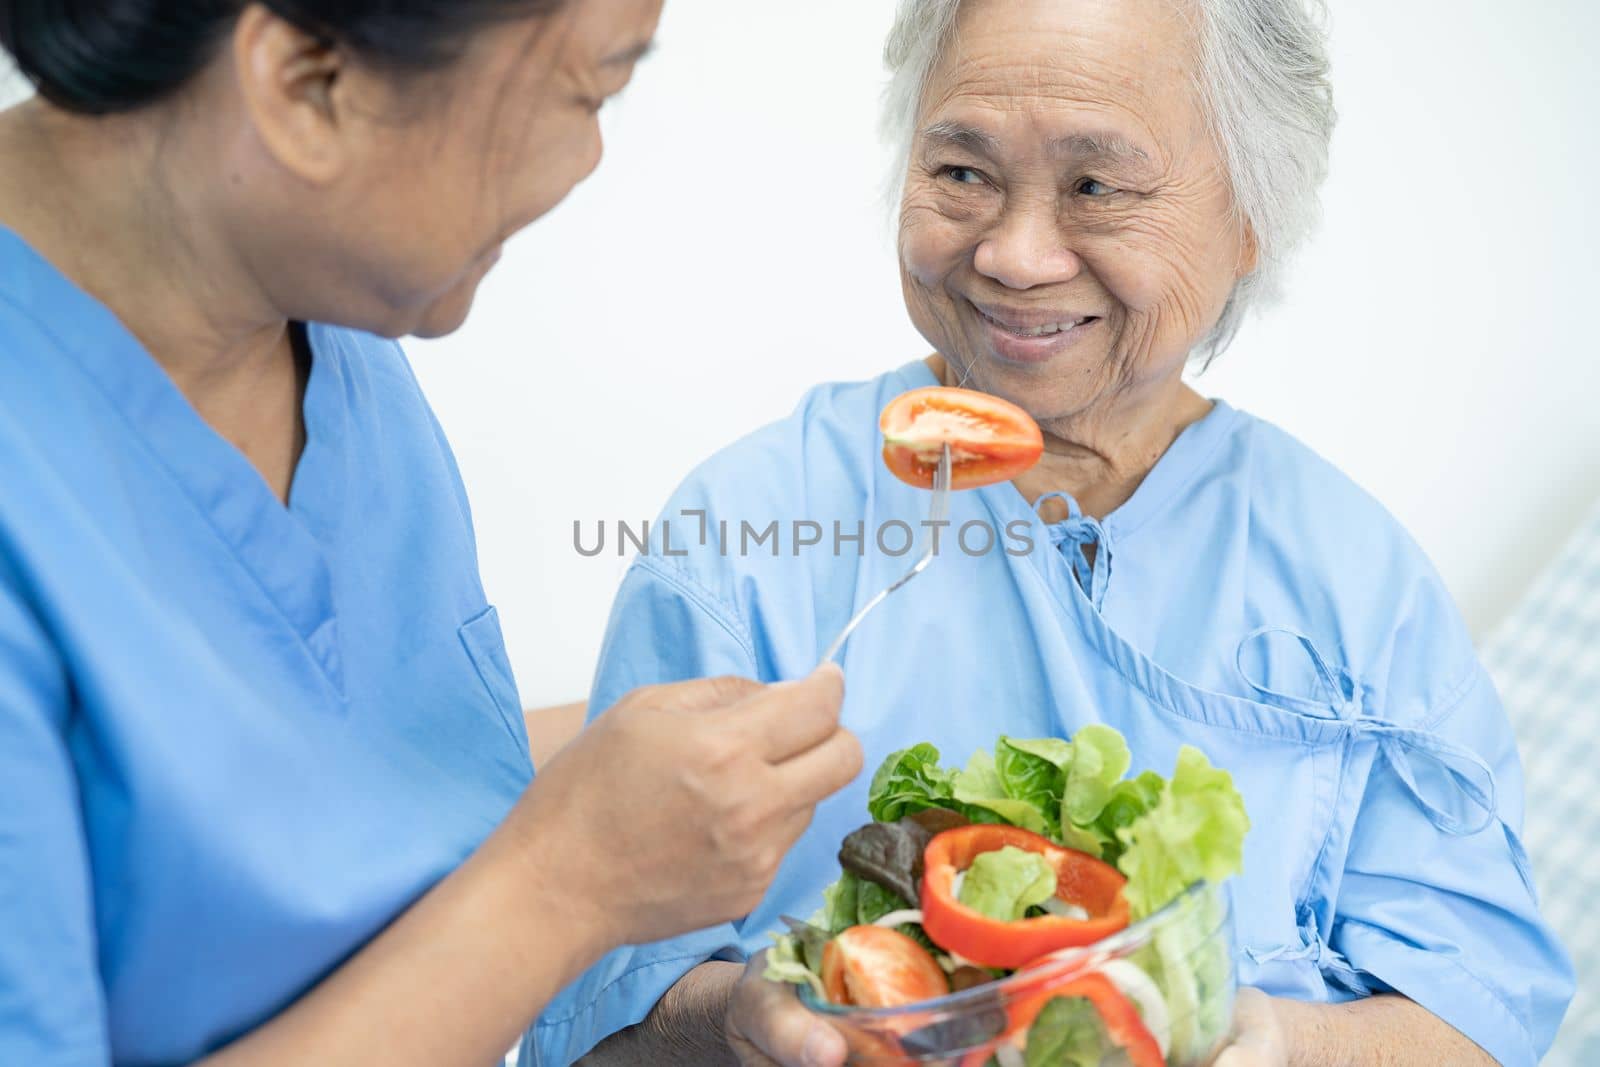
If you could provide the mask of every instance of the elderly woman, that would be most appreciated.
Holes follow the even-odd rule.
[[[1222,350],[1310,228],[1333,120],[1322,39],[1301,0],[905,0],[889,44],[891,125],[905,144],[899,251],[910,317],[938,354],[866,382],[817,388],[791,417],[736,444],[695,471],[665,509],[674,540],[636,561],[617,599],[591,703],[600,712],[630,686],[725,672],[770,680],[803,675],[858,606],[907,567],[889,522],[919,523],[928,497],[898,482],[880,463],[876,416],[888,400],[918,386],[961,383],[1023,405],[1045,430],[1046,457],[1018,481],[955,495],[950,531],[974,521],[1002,534],[985,553],[953,550],[872,616],[846,646],[846,717],[873,761],[914,741],[931,741],[958,763],[999,735],[1063,735],[1098,719],[1128,735],[1136,765],[1167,769],[1186,742],[1232,772],[1253,820],[1235,904],[1243,996],[1230,1064],[1535,1062],[1551,1039],[1572,987],[1568,963],[1540,918],[1518,833],[1523,789],[1509,726],[1449,595],[1420,551],[1377,503],[1280,429],[1189,389],[1183,369]],[[823,805],[761,906],[741,923],[611,955],[547,1011],[528,1044],[552,1065],[589,1052],[600,1062],[838,1064],[844,1051],[836,1035],[736,961],[761,949],[783,913],[808,914],[837,870],[833,853],[864,812],[865,781]],[[785,540],[775,547],[743,536],[777,520]]]

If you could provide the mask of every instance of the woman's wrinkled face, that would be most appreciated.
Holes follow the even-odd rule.
[[[623,89],[658,23],[663,0],[571,0],[556,14],[499,23],[476,31],[464,54],[444,70],[411,75],[362,68],[358,62],[331,84],[329,112],[338,118],[336,175],[307,200],[307,218],[289,226],[273,258],[303,262],[296,291],[277,301],[304,317],[355,325],[386,335],[438,336],[456,329],[466,317],[478,285],[499,257],[503,241],[554,207],[598,165],[603,151],[599,117],[602,104]]]
[[[919,113],[901,211],[900,244],[904,293],[915,325],[968,384],[1019,403],[1041,421],[1071,417],[1139,386],[1180,375],[1187,354],[1216,321],[1237,279],[1253,266],[1254,248],[1246,227],[1235,219],[1222,163],[1208,134],[1192,80],[1195,42],[1173,0],[968,0],[961,12],[952,45],[929,79]]]

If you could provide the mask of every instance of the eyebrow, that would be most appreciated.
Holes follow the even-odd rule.
[[[942,143],[948,146],[967,150],[977,154],[993,157],[999,155],[999,143],[994,137],[974,127],[951,121],[941,121],[932,124],[924,129],[923,134],[925,139]]]
[[[627,66],[637,63],[653,53],[656,47],[655,41],[651,39],[635,44],[610,55],[601,60],[600,66]]]
[[[1048,146],[1052,155],[1129,161],[1135,163],[1148,164],[1153,160],[1146,150],[1123,135],[1110,130],[1090,130],[1077,132],[1051,141]],[[993,158],[999,155],[999,142],[995,137],[975,127],[952,121],[942,121],[931,124],[922,131],[926,139]]]
[[[1096,158],[1125,159],[1141,163],[1151,163],[1151,157],[1143,148],[1126,137],[1113,131],[1100,130],[1079,132],[1052,141],[1050,147],[1055,154]]]

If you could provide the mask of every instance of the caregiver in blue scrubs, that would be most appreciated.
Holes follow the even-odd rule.
[[[558,989],[607,950],[735,918],[753,907],[817,802],[856,774],[860,748],[837,724],[842,685],[836,670],[777,687],[723,678],[637,691],[533,780],[523,719],[496,616],[479,582],[468,503],[448,447],[393,337],[456,329],[504,239],[551,208],[599,162],[598,108],[625,84],[654,30],[661,0],[272,0],[268,3],[20,0],[0,4],[0,40],[41,94],[0,116],[0,1064],[33,1067],[182,1064],[484,1064],[495,1062]]]

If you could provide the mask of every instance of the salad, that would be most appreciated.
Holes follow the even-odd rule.
[[[768,955],[765,978],[798,986],[809,1007],[828,1013],[891,1009],[900,1048],[884,1050],[889,1062],[920,1062],[914,1055],[964,1053],[960,1067],[1060,1064],[1094,1067],[1105,1057],[1139,1067],[1197,1063],[1227,1030],[1231,1015],[1232,963],[1221,883],[1240,871],[1248,817],[1232,778],[1193,747],[1182,747],[1170,779],[1150,770],[1130,778],[1131,753],[1123,737],[1111,727],[1089,724],[1068,740],[999,738],[992,752],[979,750],[960,770],[943,767],[936,747],[925,743],[891,754],[872,777],[868,805],[872,820],[846,837],[839,852],[842,874],[824,893],[823,905],[807,922],[791,921]],[[898,1009],[958,1002],[981,1007],[932,1036]]]

